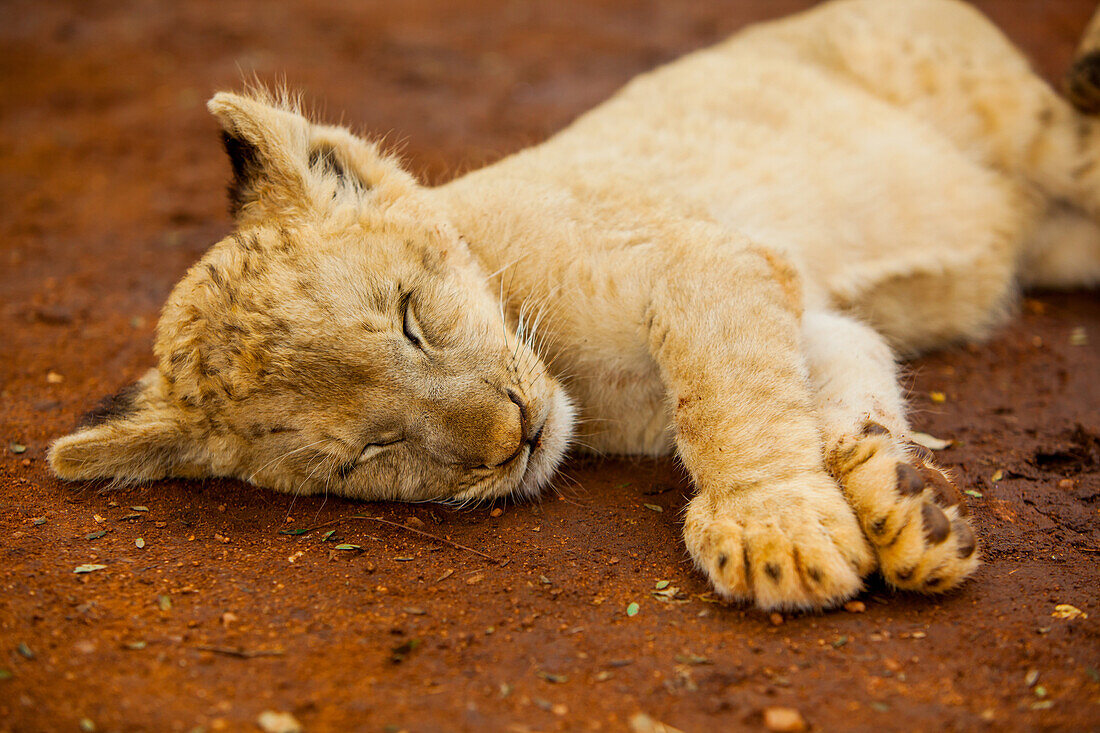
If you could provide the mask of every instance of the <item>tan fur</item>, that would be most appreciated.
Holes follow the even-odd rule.
[[[769,608],[826,608],[849,598],[876,567],[897,587],[938,593],[960,584],[979,563],[960,492],[911,445],[893,356],[984,336],[1011,312],[1021,260],[1030,285],[1081,286],[1100,281],[1100,130],[1039,80],[999,32],[969,6],[947,0],[841,0],[783,21],[762,25],[641,77],[549,141],[435,189],[422,188],[377,148],[341,129],[308,123],[286,101],[221,93],[209,103],[228,133],[237,169],[237,232],[214,247],[175,288],[158,326],[157,368],[94,424],[56,442],[50,454],[55,472],[67,479],[230,475],[284,491],[336,493],[355,497],[466,501],[537,490],[548,480],[576,429],[581,447],[599,452],[657,455],[675,451],[697,486],[685,518],[686,547],[721,594]]]

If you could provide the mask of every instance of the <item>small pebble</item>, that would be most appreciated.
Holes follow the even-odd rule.
[[[136,539],[135,544],[137,548],[141,549],[145,547],[145,543],[144,539],[140,537]]]
[[[784,623],[784,619],[783,615],[777,612],[772,612],[769,617],[770,623],[774,626],[779,626]]]
[[[644,713],[638,712],[630,718],[629,723],[631,733],[683,733],[680,729],[674,727],[655,719]],[[597,681],[603,681],[598,674]]]
[[[257,725],[266,733],[301,733],[303,729],[301,725],[294,716],[289,713],[266,710],[259,715],[257,719]]]
[[[764,710],[764,723],[767,730],[777,733],[800,733],[807,730],[807,724],[797,709],[783,707],[769,707]]]
[[[415,516],[411,516],[406,518],[404,522],[406,526],[414,528],[422,528],[426,525],[422,520]]]
[[[862,601],[854,600],[844,604],[844,609],[851,613],[862,613],[866,611],[866,605]]]
[[[504,512],[502,508],[496,506],[490,513],[490,517],[496,518],[502,516]]]
[[[47,383],[54,384],[59,384],[64,381],[64,377],[60,374],[54,371],[49,371],[46,376]]]

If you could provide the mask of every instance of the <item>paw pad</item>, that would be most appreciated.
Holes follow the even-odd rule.
[[[975,535],[971,527],[964,520],[956,520],[952,525],[954,531],[957,538],[957,551],[959,559],[966,559],[973,555],[976,549],[977,544]]]
[[[922,508],[922,523],[924,531],[924,536],[928,543],[935,545],[944,542],[950,534],[951,525],[947,517],[941,509],[931,503],[923,503]]]
[[[928,465],[923,465],[920,470],[920,474],[924,482],[933,492],[937,501],[944,506],[957,507],[959,514],[964,516],[969,512],[961,491],[938,470]]]
[[[912,466],[906,463],[898,463],[896,468],[897,482],[897,490],[904,496],[913,496],[923,492],[925,484],[919,472]]]

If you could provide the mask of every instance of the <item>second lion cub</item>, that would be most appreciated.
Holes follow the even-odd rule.
[[[363,499],[473,501],[541,489],[572,443],[607,454],[678,455],[696,486],[683,526],[687,549],[720,594],[768,608],[829,608],[852,596],[876,568],[895,587],[935,593],[957,586],[978,566],[977,544],[959,490],[911,443],[894,357],[985,335],[1010,313],[1018,285],[1082,286],[1100,281],[1100,126],[1054,93],[990,23],[968,5],[946,0],[841,0],[782,21],[749,28],[724,43],[642,76],[550,140],[437,188],[422,187],[376,146],[338,128],[309,122],[290,104],[263,94],[217,94],[208,105],[222,124],[235,178],[230,198],[238,229],[211,249],[174,289],[157,328],[157,366],[51,447],[51,466],[62,478],[137,481],[173,476],[234,476],[285,492],[330,492]],[[1076,80],[1094,78],[1095,53],[1079,63]],[[1074,84],[1075,102],[1085,107],[1095,86]]]

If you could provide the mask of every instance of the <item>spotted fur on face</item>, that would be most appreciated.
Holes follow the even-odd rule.
[[[219,94],[208,105],[221,122],[233,172],[229,204],[238,224],[235,232],[209,250],[172,291],[158,325],[155,350],[159,365],[78,431],[56,442],[50,452],[51,465],[62,478],[137,481],[172,476],[232,476],[278,490],[300,493],[327,492],[361,498],[480,500],[513,492],[534,493],[550,479],[571,438],[571,404],[531,347],[510,328],[482,270],[454,230],[395,161],[341,128],[310,124],[287,103],[266,97]]]

